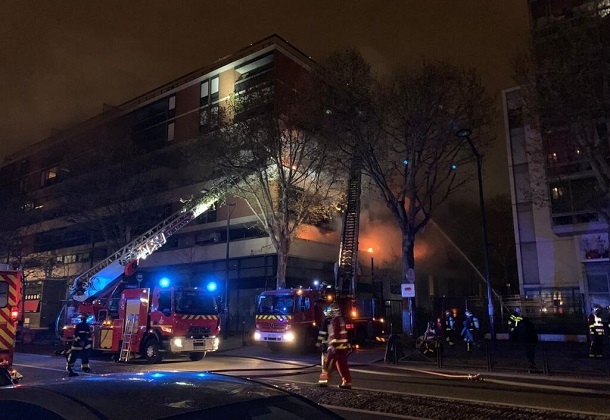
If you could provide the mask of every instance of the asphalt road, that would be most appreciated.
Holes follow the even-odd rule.
[[[181,370],[210,371],[260,380],[296,392],[332,409],[344,417],[352,419],[378,418],[414,418],[493,419],[497,418],[580,419],[610,418],[609,410],[610,388],[608,381],[598,380],[579,380],[572,378],[552,378],[532,375],[492,374],[465,371],[431,370],[423,366],[398,366],[383,364],[383,348],[361,349],[350,357],[354,390],[338,390],[339,377],[332,378],[330,388],[324,389],[316,385],[319,369],[319,357],[315,355],[276,354],[269,351],[265,346],[242,347],[210,354],[201,361],[195,362],[178,358],[165,360],[159,365],[148,365],[142,362],[116,363],[106,357],[97,357],[92,360],[93,374],[150,370]],[[26,353],[27,349],[22,346],[15,357],[15,366],[24,375],[26,383],[42,380],[65,378],[64,359],[41,347],[32,347],[28,350],[42,354]]]

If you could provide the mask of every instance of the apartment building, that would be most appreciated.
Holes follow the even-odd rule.
[[[524,116],[522,89],[514,88],[503,93],[507,145],[520,286],[522,300],[538,303],[531,308],[542,311],[541,315],[560,320],[582,320],[593,304],[610,305],[610,289],[608,243],[608,226],[592,204],[597,182],[590,164],[584,159],[584,155],[570,138],[570,131],[559,125],[543,124],[535,131]],[[545,1],[529,1],[533,43],[543,43],[553,36],[554,25],[579,25],[577,19],[595,13],[604,18],[609,4],[597,1]],[[598,153],[607,153],[609,145],[606,128],[598,127],[602,141]]]
[[[103,207],[98,219],[116,222],[112,211],[128,215],[132,238],[142,233],[182,207],[181,201],[209,185],[209,180],[187,172],[190,165],[185,159],[182,146],[194,140],[205,142],[206,134],[214,131],[218,123],[219,110],[232,95],[255,86],[272,93],[276,89],[289,86],[309,72],[313,64],[307,56],[277,36],[271,36],[214,63],[115,107],[105,105],[103,113],[68,130],[54,133],[51,137],[6,158],[0,169],[0,184],[5,192],[28,192],[21,206],[28,210],[29,222],[6,250],[4,258],[24,266],[26,276],[25,323],[35,328],[45,328],[53,321],[63,295],[56,290],[66,290],[74,277],[115,251],[107,232],[94,228],[91,220],[85,220],[66,210],[66,184],[72,180],[91,176],[91,190],[103,185],[98,191],[118,208]],[[143,276],[154,278],[169,277],[196,285],[210,279],[217,280],[221,288],[228,277],[230,284],[232,330],[250,327],[255,296],[263,290],[275,287],[277,257],[274,247],[243,201],[230,197],[172,236],[166,245],[141,263],[139,269]],[[333,267],[339,252],[337,235],[325,234],[311,225],[294,241],[288,260],[287,287],[308,286],[315,280],[333,282]],[[142,184],[133,183],[140,176]]]

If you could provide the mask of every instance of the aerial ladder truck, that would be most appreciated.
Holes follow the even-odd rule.
[[[208,290],[194,287],[174,287],[169,285],[167,279],[163,279],[156,285],[132,282],[139,260],[145,259],[165,244],[168,238],[206,211],[226,193],[235,180],[229,178],[219,183],[199,196],[188,201],[183,208],[91,268],[75,278],[65,305],[57,318],[56,327],[61,333],[62,340],[68,347],[74,336],[74,328],[80,314],[86,314],[91,327],[93,340],[91,349],[115,355],[115,360],[124,362],[134,358],[142,358],[151,363],[161,362],[163,354],[184,354],[194,361],[202,359],[208,351],[216,351],[219,345],[220,321],[218,306],[213,295]]]

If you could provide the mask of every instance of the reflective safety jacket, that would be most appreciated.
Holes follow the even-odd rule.
[[[92,346],[91,341],[91,334],[90,327],[88,323],[83,321],[76,325],[74,331],[74,337],[71,348],[73,350],[84,350],[91,349]]]
[[[317,347],[321,348],[323,352],[324,350],[325,352],[328,347],[328,331],[331,320],[330,318],[324,318],[318,334],[318,338]]]
[[[329,325],[328,330],[328,347],[338,350],[345,350],[350,349],[350,343],[349,345],[348,335],[345,322],[343,316],[337,316],[332,319]]]
[[[589,329],[589,331],[591,335],[598,335],[602,336],[604,333],[604,325],[603,325],[601,317],[594,313],[591,313],[588,319]]]

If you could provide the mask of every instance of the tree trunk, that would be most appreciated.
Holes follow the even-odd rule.
[[[409,269],[414,269],[414,251],[415,237],[408,228],[403,230],[402,243],[402,276],[401,283],[406,283]],[[413,338],[416,338],[415,298],[403,298],[403,312],[402,316],[403,320],[403,333]]]
[[[290,243],[289,239],[285,238],[281,238],[278,242],[277,255],[278,256],[276,289],[286,288],[286,273],[287,269],[288,255],[290,247]]]
[[[414,250],[415,238],[413,234],[408,232],[403,234],[402,239],[402,277],[403,283],[406,278],[407,273],[409,269],[414,269],[414,263],[415,265],[414,256]]]

